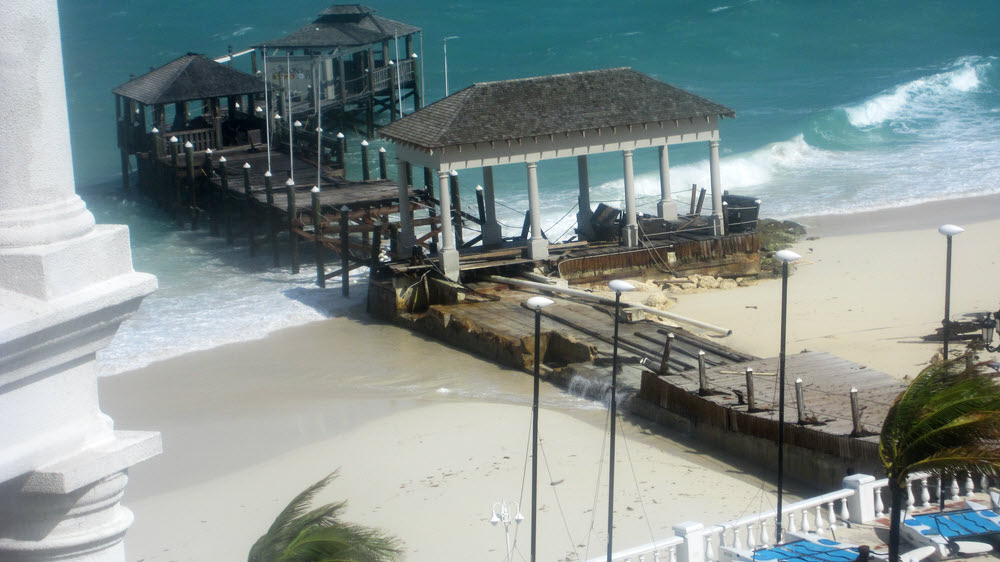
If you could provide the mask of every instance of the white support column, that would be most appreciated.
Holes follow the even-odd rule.
[[[460,273],[459,264],[459,253],[456,247],[456,241],[452,224],[452,215],[450,181],[450,172],[445,170],[438,170],[439,198],[441,210],[441,246],[439,250],[440,264],[447,278],[453,281],[458,281]]]
[[[483,239],[484,246],[499,246],[502,242],[502,232],[496,218],[496,209],[493,170],[492,166],[487,166],[483,168],[483,180],[485,211],[485,223],[482,227]]]
[[[528,242],[528,258],[535,260],[539,260],[548,258],[548,241],[542,236],[540,204],[540,199],[537,175],[537,162],[527,162],[527,171],[529,195],[529,210],[531,238]]]
[[[407,161],[401,159],[397,159],[398,195],[400,226],[398,244],[398,253],[400,258],[406,258],[411,255],[415,240],[411,209],[408,195],[409,187],[407,177],[407,172],[410,165]]]
[[[634,247],[638,245],[638,232],[635,187],[633,165],[633,152],[630,150],[624,150],[623,155],[625,198],[625,222],[623,227],[621,245],[629,247]]]
[[[159,433],[115,431],[112,420],[100,411],[95,354],[109,343],[120,324],[137,309],[143,297],[156,289],[155,277],[133,271],[127,226],[98,225],[74,190],[57,0],[6,0],[6,16],[0,20],[0,97],[8,110],[0,123],[0,295],[0,411],[3,419],[0,434],[0,560],[124,562],[123,538],[133,515],[119,503],[126,482],[125,469],[160,452]]]
[[[718,140],[709,141],[710,155],[710,166],[711,188],[712,203],[713,207],[712,212],[712,218],[714,225],[716,235],[725,235],[722,217],[722,189],[720,171],[719,144]]]
[[[672,199],[670,183],[668,145],[659,146],[659,171],[661,191],[661,199],[657,204],[658,217],[668,220],[676,220],[678,215],[677,212],[677,204]]]
[[[578,226],[577,231],[580,238],[584,240],[591,240],[595,237],[592,222],[593,212],[590,201],[590,192],[588,162],[586,155],[577,156],[579,186],[578,209],[577,218]]]

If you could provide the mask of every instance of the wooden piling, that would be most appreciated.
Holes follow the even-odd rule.
[[[219,173],[221,181],[222,189],[224,225],[226,240],[227,244],[232,244],[234,239],[232,224],[232,214],[231,201],[226,164],[227,160],[223,155],[219,160]]]
[[[672,332],[667,334],[663,352],[659,369],[659,374],[663,375],[668,374],[669,370],[668,364],[675,338],[674,334]]]
[[[699,193],[697,204],[696,208],[694,212],[695,215],[701,215],[706,194],[706,189],[702,188]]]
[[[349,279],[350,270],[349,263],[349,215],[350,209],[346,205],[340,208],[340,237],[342,289],[342,296],[349,297],[350,288]]]
[[[346,177],[346,140],[345,136],[342,132],[338,132],[337,137],[336,135],[337,141],[336,145],[337,147],[337,154],[341,168],[343,169]]]
[[[722,209],[721,213],[723,226],[723,234],[727,234],[730,230],[729,223],[728,202],[724,201],[722,203]]]
[[[380,147],[378,151],[379,167],[380,174],[379,178],[382,180],[388,179],[387,160],[387,156],[386,151],[384,147]]]
[[[180,189],[177,177],[177,172],[179,153],[178,140],[176,136],[170,138],[171,146],[171,202],[171,211],[173,214],[175,206],[180,203],[179,189]]]
[[[435,176],[433,170],[428,167],[424,167],[424,185],[429,199],[434,199],[435,189]],[[430,244],[430,248],[432,252],[437,252],[439,236],[436,233],[432,238]],[[437,212],[433,203],[430,203],[428,210],[428,216],[432,219],[437,216]],[[431,228],[434,228],[432,223]]]
[[[853,429],[852,436],[860,436],[863,431],[860,418],[860,410],[858,396],[858,389],[853,386],[850,390],[850,401]]]
[[[194,145],[190,142],[186,142],[184,147],[185,149],[185,158],[187,185],[190,192],[190,199],[189,201],[191,213],[191,230],[196,231],[198,227],[198,215],[196,191],[194,168]]]
[[[379,220],[375,220],[373,223],[374,228],[373,230],[370,254],[370,271],[373,273],[380,262],[379,257],[381,247],[382,233],[382,228],[383,222]]]
[[[487,220],[486,213],[484,190],[482,186],[477,185],[475,189],[476,193],[478,214],[481,225],[485,225]]]
[[[753,367],[747,367],[745,372],[746,382],[746,397],[748,412],[757,412],[755,397],[755,389],[753,375]]]
[[[250,256],[255,258],[256,254],[255,226],[253,198],[251,193],[250,174],[251,165],[247,162],[243,166],[244,200],[244,218],[249,245]]]
[[[795,383],[796,404],[798,424],[801,425],[805,423],[805,410],[804,403],[803,382],[801,378],[796,378]]]
[[[325,267],[323,256],[322,229],[322,219],[320,197],[320,187],[314,186],[311,191],[312,215],[313,229],[315,250],[315,258],[317,279],[317,283],[321,288],[325,288],[326,284]]]
[[[209,217],[210,235],[214,237],[219,236],[218,212],[219,204],[218,192],[212,188],[211,181],[208,185],[210,190],[208,193],[210,203],[209,208]],[[205,150],[205,156],[204,169],[213,172],[215,168],[212,162],[212,156],[213,152],[211,148]]]
[[[521,231],[519,238],[522,241],[527,240],[528,233],[530,228],[530,210],[525,212],[525,215]]]
[[[704,395],[708,394],[708,382],[706,370],[705,352],[702,350],[698,350],[698,363],[699,385],[699,394]]]
[[[363,181],[370,181],[370,169],[368,157],[368,148],[369,144],[367,140],[362,140],[361,145],[362,173]]]
[[[452,221],[454,225],[457,246],[460,247],[464,244],[463,230],[464,230],[459,186],[457,171],[453,169],[449,175],[449,185],[452,203]]]
[[[694,215],[695,213],[697,197],[698,190],[696,184],[692,184],[691,191],[690,210],[689,214]]]
[[[279,250],[277,241],[278,219],[274,206],[274,198],[271,173],[269,169],[264,175],[266,199],[267,206],[266,210],[269,226],[269,238],[272,250],[273,267],[279,267],[280,263]]]
[[[300,270],[298,246],[299,237],[295,230],[297,220],[297,209],[294,182],[289,178],[286,182],[287,208],[288,220],[288,230],[290,249],[290,257],[292,264],[292,274],[298,274]]]

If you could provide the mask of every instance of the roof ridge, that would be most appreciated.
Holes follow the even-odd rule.
[[[473,86],[469,86],[457,92],[449,97],[456,97],[456,103],[458,104],[455,110],[444,126],[439,128],[437,139],[440,139],[442,133],[444,133],[458,118],[467,100],[473,89]],[[461,94],[463,94],[460,102],[457,98]]]
[[[500,83],[525,82],[530,81],[547,79],[560,78],[570,76],[601,73],[624,70],[634,70],[630,67],[615,67],[617,68],[598,69],[570,72],[558,74],[547,75],[527,77],[473,83],[473,86],[490,85]]]

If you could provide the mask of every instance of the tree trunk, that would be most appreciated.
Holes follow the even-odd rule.
[[[901,522],[906,494],[905,486],[908,485],[905,478],[902,485],[890,478],[890,499],[891,503],[890,512],[890,528],[888,545],[889,549],[889,562],[900,562]]]

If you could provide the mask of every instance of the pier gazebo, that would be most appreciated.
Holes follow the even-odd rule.
[[[280,103],[287,114],[303,117],[316,113],[317,102],[322,109],[324,120],[337,114],[349,118],[364,112],[369,136],[373,135],[376,108],[388,111],[391,119],[397,119],[402,101],[412,96],[415,110],[421,107],[421,99],[418,60],[414,46],[422,29],[408,24],[375,15],[375,10],[360,4],[334,5],[322,12],[311,22],[286,36],[254,45],[264,55],[268,78],[274,88],[284,91],[290,87],[291,107],[286,107],[288,94]]]
[[[118,130],[118,145],[121,151],[123,186],[127,192],[129,183],[129,156],[144,152],[151,152],[162,157],[167,139],[175,135],[182,145],[189,140],[198,151],[210,148],[217,150],[228,144],[237,144],[244,140],[251,140],[251,133],[263,128],[263,118],[255,116],[256,98],[265,91],[263,80],[214,61],[199,54],[190,53],[152,70],[114,89]],[[201,103],[192,113],[191,102]],[[224,131],[232,133],[233,137],[227,142],[228,135]],[[166,119],[172,108],[171,120]],[[221,106],[224,98],[227,105]]]
[[[585,238],[592,234],[587,155],[621,151],[623,160],[625,207],[621,236],[622,245],[634,248],[639,242],[633,163],[634,150],[659,147],[661,194],[657,212],[662,219],[677,219],[676,204],[671,200],[668,145],[695,142],[708,142],[712,205],[711,228],[715,235],[725,235],[722,213],[722,188],[719,167],[719,123],[723,117],[735,117],[734,110],[659,81],[627,67],[502,81],[477,83],[379,130],[380,135],[395,143],[398,162],[401,218],[399,243],[402,256],[414,245],[413,221],[406,203],[408,165],[420,166],[437,172],[442,217],[452,216],[449,175],[454,170],[482,167],[487,219],[483,227],[484,244],[500,243],[500,230],[495,219],[492,166],[525,163],[529,198],[530,238],[527,242],[527,258],[537,261],[547,259],[549,242],[542,236],[539,186],[537,172],[539,161],[576,156],[579,170],[578,233]],[[440,263],[446,276],[455,281],[459,276],[459,254],[451,221],[441,220]]]

